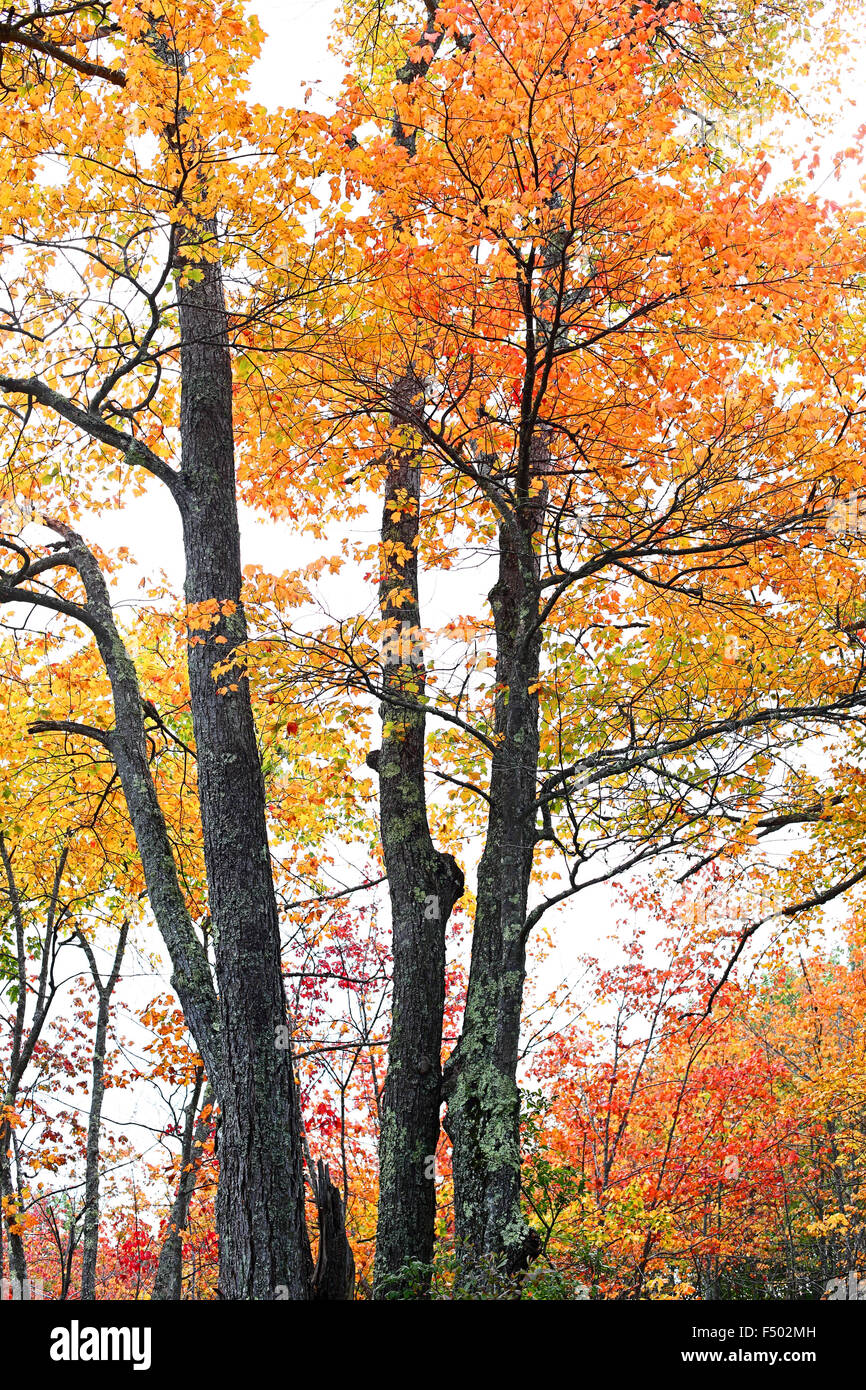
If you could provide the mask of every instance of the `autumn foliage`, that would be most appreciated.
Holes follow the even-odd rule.
[[[244,0],[13,6],[0,26],[0,549],[0,763],[0,1277],[40,1282],[45,1298],[811,1300],[866,1263],[866,964],[860,904],[866,875],[863,757],[864,211],[858,196],[864,132],[837,124],[853,5],[794,0],[536,0],[345,6],[334,24],[345,80],[328,101],[272,110],[255,99],[255,62],[268,38]],[[140,521],[155,501],[183,586],[158,572]],[[253,526],[279,536],[283,568],[259,563]]]

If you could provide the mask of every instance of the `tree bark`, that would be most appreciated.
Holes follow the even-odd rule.
[[[221,609],[204,639],[190,641],[188,662],[210,914],[213,924],[224,1068],[219,1094],[221,1117],[218,1213],[221,1297],[232,1299],[307,1298],[312,1265],[305,1219],[300,1120],[291,1049],[276,1045],[288,1018],[281,965],[279,925],[267,834],[265,796],[248,680],[240,665],[217,677],[214,668],[246,641],[234,459],[231,365],[224,294],[219,263],[200,259],[195,272],[201,277],[178,289],[181,339],[181,478],[177,496],[183,524],[186,571],[185,596],[189,606],[217,599]]]
[[[232,387],[226,311],[219,265],[201,259],[200,278],[179,289],[181,332],[181,470],[175,473],[132,441],[37,383],[3,381],[3,389],[33,391],[49,407],[143,463],[167,483],[182,515],[186,568],[186,600],[191,606],[217,600],[216,620],[203,639],[192,633],[188,659],[202,829],[219,994],[180,889],[171,843],[148,764],[144,709],[136,670],[115,624],[107,586],[96,560],[79,536],[58,520],[50,523],[67,542],[67,551],[28,564],[0,584],[3,600],[33,603],[81,621],[94,633],[112,688],[116,728],[108,732],[76,725],[72,731],[101,739],[114,757],[142,860],[149,898],[173,964],[172,984],[220,1102],[222,1121],[218,1216],[221,1256],[220,1292],[224,1298],[307,1298],[312,1265],[304,1215],[299,1106],[290,1050],[276,1045],[287,1021],[278,923],[265,816],[265,797],[248,682],[241,668],[217,678],[214,668],[245,641],[232,427]],[[27,588],[30,579],[64,563],[79,569],[88,599],[84,606]]]
[[[25,1247],[20,1235],[13,1228],[8,1216],[4,1220],[8,1241],[8,1255],[10,1279],[14,1289],[20,1290],[17,1297],[24,1297],[28,1287],[28,1272]],[[0,1198],[6,1203],[14,1203],[18,1197],[13,1183],[9,1148],[11,1133],[8,1125],[4,1125],[0,1131]]]
[[[538,680],[540,651],[538,560],[533,541],[543,509],[543,495],[533,499],[524,492],[524,502],[499,524],[499,576],[490,596],[497,641],[495,734],[490,783],[490,805],[485,846],[479,867],[477,901],[465,1014],[459,1042],[446,1063],[447,1114],[444,1126],[452,1142],[456,1239],[464,1275],[477,1282],[491,1263],[510,1274],[524,1268],[535,1249],[535,1240],[521,1212],[520,1094],[516,1079],[525,967],[525,930],[528,894],[536,837],[535,818],[539,736]]]
[[[354,1259],[345,1229],[345,1211],[339,1190],[331,1180],[328,1167],[320,1159],[317,1166],[315,1194],[318,1214],[319,1244],[316,1264],[312,1279],[312,1299],[326,1301],[351,1301],[354,1295],[355,1269]]]
[[[387,1073],[380,1110],[379,1191],[374,1288],[376,1298],[425,1289],[429,1285],[435,1236],[435,1154],[440,1131],[442,1038],[447,920],[463,889],[463,875],[453,858],[436,850],[428,826],[424,773],[425,717],[423,710],[402,707],[400,701],[423,702],[425,687],[424,657],[421,642],[417,555],[421,473],[417,445],[393,451],[388,462],[382,526],[381,616],[388,625],[383,660],[382,745],[378,755],[380,827],[391,906],[393,951],[392,1018]],[[421,390],[411,375],[397,386],[399,420],[411,412],[411,398]]]
[[[24,598],[84,621],[94,634],[112,686],[116,728],[112,732],[86,731],[104,740],[115,760],[142,859],[149,897],[174,965],[172,982],[220,1102],[222,1126],[218,1221],[221,1255],[220,1292],[224,1298],[306,1298],[312,1265],[304,1215],[299,1109],[290,1049],[277,1046],[286,1021],[278,920],[265,818],[265,798],[248,681],[239,667],[219,677],[214,668],[245,641],[232,427],[232,384],[225,304],[219,265],[201,260],[199,279],[180,289],[182,466],[167,479],[183,520],[188,605],[216,602],[215,620],[203,639],[192,630],[188,659],[202,829],[219,996],[181,892],[169,837],[148,764],[144,712],[137,674],[115,624],[106,583],[95,559],[80,537],[60,522],[50,523],[67,540],[68,552],[24,568],[2,587],[3,597],[22,602]],[[83,607],[23,588],[35,574],[64,563],[75,565],[84,581],[87,604]]]

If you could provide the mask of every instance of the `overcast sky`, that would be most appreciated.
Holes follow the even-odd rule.
[[[329,35],[338,6],[334,0],[257,0],[252,9],[257,14],[268,37],[254,75],[253,97],[271,106],[297,103],[300,90],[316,82],[327,95],[333,95],[339,86],[341,66],[327,50]]]

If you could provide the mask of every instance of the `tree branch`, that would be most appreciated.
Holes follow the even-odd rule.
[[[122,452],[127,463],[140,465],[161,481],[177,496],[180,488],[180,476],[168,464],[134,436],[112,425],[99,414],[78,404],[36,377],[18,378],[0,375],[0,389],[7,394],[24,395],[49,409],[94,439]]]

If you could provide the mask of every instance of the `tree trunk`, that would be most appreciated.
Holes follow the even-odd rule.
[[[246,640],[233,453],[231,368],[220,266],[203,260],[196,268],[201,278],[179,289],[181,336],[181,472],[169,481],[183,521],[187,604],[216,606],[211,627],[191,630],[188,661],[203,841],[216,964],[218,999],[205,952],[194,931],[177,877],[171,844],[148,765],[144,713],[136,671],[115,625],[105,580],[91,552],[71,529],[53,521],[84,581],[88,609],[78,611],[93,630],[112,685],[116,728],[103,738],[115,758],[142,860],[149,897],[174,965],[172,982],[221,1105],[221,1148],[217,1216],[220,1239],[220,1293],[230,1299],[307,1298],[312,1265],[304,1215],[299,1106],[290,1049],[277,1045],[286,1025],[286,1004],[281,969],[279,928],[265,818],[265,798],[248,681],[240,668],[217,677],[213,669]]]
[[[307,1298],[312,1265],[305,1222],[300,1117],[290,1048],[277,1046],[287,1018],[281,963],[279,926],[266,824],[265,794],[248,682],[240,666],[216,677],[213,669],[246,640],[235,479],[231,363],[220,265],[200,259],[195,272],[201,278],[180,289],[182,476],[177,496],[183,523],[188,606],[219,600],[220,610],[203,637],[192,630],[188,661],[209,906],[213,926],[224,1066],[220,1092],[221,1123],[218,1204],[221,1297],[231,1299]]]
[[[79,612],[93,632],[111,685],[115,720],[114,730],[101,736],[115,763],[142,863],[149,901],[173,966],[171,982],[208,1074],[220,1093],[222,1069],[222,1051],[217,998],[209,962],[191,921],[178,877],[171,843],[148,763],[144,710],[136,669],[117,629],[105,580],[93,554],[77,534],[58,521],[51,521],[52,527],[67,540],[70,561],[78,570],[84,584],[88,605]]]
[[[460,1040],[446,1065],[447,1114],[444,1126],[452,1141],[456,1238],[464,1274],[477,1282],[488,1261],[510,1274],[524,1268],[536,1249],[532,1234],[522,1214],[520,1199],[520,1094],[516,1079],[525,965],[525,929],[528,893],[536,838],[535,814],[539,737],[538,679],[540,650],[538,564],[533,542],[543,502],[529,500],[499,525],[499,577],[490,595],[497,640],[496,748],[492,760],[487,836],[480,866],[467,1000]]]
[[[5,878],[5,890],[15,934],[18,995],[13,1023],[7,1083],[0,1100],[0,1196],[3,1200],[3,1216],[0,1220],[0,1278],[2,1278],[2,1227],[6,1226],[8,1233],[10,1275],[17,1298],[30,1298],[25,1246],[12,1218],[19,1195],[12,1181],[12,1155],[14,1151],[17,1181],[21,1188],[21,1176],[14,1129],[6,1113],[14,1108],[22,1081],[45,1024],[56,989],[53,970],[57,955],[59,926],[65,915],[65,908],[59,908],[62,881],[69,852],[68,843],[60,854],[55,869],[44,931],[38,932],[41,942],[41,957],[33,1017],[29,1029],[26,1020],[29,989],[26,970],[27,946],[24,906],[15,875],[12,859],[4,834],[0,828],[0,856]]]
[[[382,746],[378,756],[380,825],[392,916],[393,966],[392,1018],[387,1073],[380,1110],[379,1191],[374,1288],[376,1297],[426,1290],[430,1279],[435,1233],[435,1154],[440,1131],[442,1035],[445,969],[445,930],[450,913],[463,890],[463,875],[453,858],[435,850],[428,825],[424,773],[425,716],[422,710],[400,705],[423,702],[425,686],[424,658],[421,641],[417,554],[420,496],[420,462],[415,445],[391,454],[386,482],[382,528],[381,615],[388,625],[383,656]],[[410,376],[397,386],[398,418],[407,416],[419,384]]]
[[[86,1148],[85,1181],[85,1204],[82,1249],[81,1300],[92,1300],[96,1299],[96,1273],[99,1233],[99,1180],[100,1128],[105,1087],[104,1078],[104,1063],[107,1040],[111,997],[117,982],[127,938],[129,925],[126,920],[121,927],[110,973],[105,985],[101,982],[92,948],[79,932],[79,939],[86,953],[98,996],[97,1020],[92,1061],[92,1084]]]
[[[6,1228],[8,1239],[9,1278],[12,1285],[14,1297],[23,1298],[29,1294],[27,1262],[24,1244],[20,1234],[13,1230],[11,1220],[6,1216],[3,1223]],[[4,1211],[16,1201],[17,1195],[12,1179],[9,1145],[11,1140],[11,1130],[9,1125],[5,1123],[0,1128],[0,1196],[4,1203]]]
[[[169,1217],[168,1231],[161,1249],[151,1299],[159,1301],[180,1301],[182,1293],[183,1234],[188,1225],[190,1205],[201,1161],[203,1147],[211,1126],[213,1103],[212,1088],[208,1084],[200,1113],[198,1108],[204,1077],[200,1067],[196,1073],[193,1091],[187,1107],[180,1162],[180,1175]]]
[[[319,1241],[318,1255],[312,1281],[312,1299],[326,1301],[351,1301],[354,1295],[355,1269],[354,1259],[345,1229],[345,1212],[339,1190],[331,1180],[328,1167],[320,1159],[317,1166],[315,1195],[318,1213]]]
[[[19,389],[134,462],[137,458],[168,486],[183,518],[187,604],[219,604],[214,623],[202,638],[193,628],[188,660],[208,901],[213,928],[218,997],[205,951],[195,933],[178,880],[172,848],[148,764],[144,718],[137,675],[114,622],[104,577],[83,541],[60,523],[50,523],[70,543],[65,562],[77,565],[87,588],[87,609],[53,595],[39,594],[29,601],[84,621],[94,633],[112,685],[116,727],[111,733],[75,726],[106,744],[115,760],[143,864],[149,899],[173,962],[172,983],[221,1105],[221,1152],[217,1215],[220,1243],[220,1294],[229,1299],[307,1298],[312,1265],[304,1215],[299,1106],[290,1049],[278,1045],[287,1020],[278,921],[266,825],[264,788],[248,683],[241,669],[215,680],[214,667],[246,639],[235,483],[231,365],[226,306],[219,263],[202,256],[196,239],[216,247],[215,228],[206,216],[207,183],[193,176],[177,188],[186,215],[172,251],[178,278],[181,384],[181,468],[178,474],[133,437],[117,429],[96,408],[82,407],[41,382],[0,379],[4,392]],[[162,62],[184,70],[169,29],[154,16],[142,37]],[[47,568],[43,560],[2,578],[3,597],[22,601],[20,586]],[[163,134],[182,163],[195,154],[192,140],[183,145],[184,110]]]

